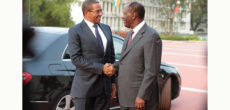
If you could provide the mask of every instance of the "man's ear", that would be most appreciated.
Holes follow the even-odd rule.
[[[85,15],[83,16],[86,16],[88,12],[88,10],[85,10],[83,14]]]
[[[133,13],[132,19],[134,19],[132,20],[136,19],[137,15],[136,13]]]

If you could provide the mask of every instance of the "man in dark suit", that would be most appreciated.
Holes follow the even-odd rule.
[[[122,18],[126,27],[133,29],[127,33],[126,38],[123,45],[122,52],[119,63],[118,84],[118,90],[119,102],[121,106],[121,110],[155,110],[159,100],[158,79],[157,77],[160,69],[161,58],[162,46],[162,42],[157,32],[152,28],[147,25],[144,20],[145,12],[144,6],[137,2],[131,2],[126,4],[124,9]]]
[[[112,75],[114,74],[115,70],[110,63],[114,63],[115,60],[113,43],[111,30],[109,26],[104,24],[100,23],[100,21],[102,14],[102,10],[101,6],[98,1],[94,0],[85,0],[82,5],[82,9],[84,16],[84,20],[80,23],[74,26],[69,29],[69,50],[72,63],[76,66],[76,70],[71,90],[71,96],[74,97],[75,105],[75,110],[108,110],[110,105],[111,81]]]

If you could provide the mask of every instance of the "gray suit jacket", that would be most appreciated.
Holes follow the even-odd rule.
[[[123,45],[122,52],[119,63],[118,84],[118,93],[120,105],[124,106],[125,107],[135,107],[135,103],[136,97],[139,97],[144,99],[147,103],[152,104],[156,104],[159,100],[158,78],[157,78],[160,68],[161,58],[162,46],[162,42],[157,32],[146,24],[139,30],[139,31],[128,47],[126,47],[131,32],[127,32],[126,38]]]
[[[93,97],[101,95],[106,92],[106,95],[110,95],[111,89],[111,78],[104,75],[103,72],[103,64],[107,63],[113,63],[115,60],[113,43],[112,34],[111,30],[109,26],[101,23],[99,25],[107,39],[107,42],[105,54],[103,51],[100,47],[98,42],[96,38],[84,20],[82,22],[74,26],[69,29],[69,40],[68,42],[70,55],[72,63],[76,66],[76,70],[73,82],[72,81],[71,96],[85,98]]]

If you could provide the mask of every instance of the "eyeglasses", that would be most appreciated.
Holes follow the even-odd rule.
[[[100,9],[100,10],[93,11],[91,10],[87,10],[90,12],[94,12],[92,13],[99,14],[104,12]]]

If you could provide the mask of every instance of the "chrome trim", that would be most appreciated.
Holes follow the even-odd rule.
[[[32,103],[49,103],[49,101],[29,101]]]
[[[71,59],[62,59],[62,61],[71,61]]]
[[[119,106],[114,106],[116,107],[111,107],[110,110],[117,109],[121,107]]]

